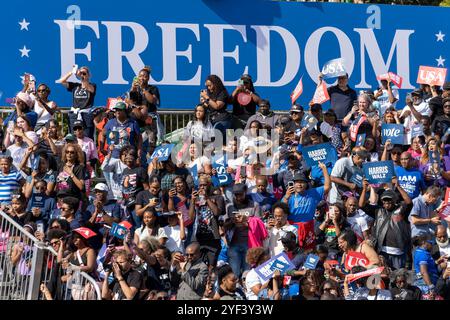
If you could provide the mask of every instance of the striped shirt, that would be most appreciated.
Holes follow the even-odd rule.
[[[16,171],[11,171],[9,174],[5,175],[1,172],[0,173],[0,202],[6,202],[10,203],[12,199],[12,194],[17,190],[21,187],[20,186],[19,182],[22,178],[20,172]]]

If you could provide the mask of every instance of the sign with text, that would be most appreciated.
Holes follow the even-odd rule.
[[[419,123],[420,124],[416,124],[411,127],[411,137],[414,138],[419,136],[423,136],[424,134],[423,129],[424,131],[423,124]]]
[[[309,254],[306,259],[304,266],[306,269],[315,270],[319,261],[319,256],[313,254]]]
[[[220,186],[227,185],[231,184],[232,180],[231,174],[227,173],[227,162],[225,156],[222,156],[217,158],[213,159],[212,167],[217,171],[216,175],[212,177],[213,182],[215,186]]]
[[[158,161],[160,162],[168,160],[171,154],[172,150],[175,146],[175,144],[166,144],[160,146],[155,149],[151,157],[150,156],[150,161],[154,159],[156,157],[158,157]]]
[[[111,235],[119,239],[124,239],[128,231],[126,227],[114,222],[111,227],[110,231],[110,235]]]
[[[381,128],[382,132],[381,131],[382,137],[382,142],[383,146],[385,144],[387,140],[390,140],[392,144],[398,144],[403,145],[404,143],[404,126],[400,124],[388,124],[384,123]]]
[[[368,269],[368,270],[354,274],[351,274],[347,275],[348,282],[350,283],[356,280],[361,278],[368,277],[375,274],[381,274],[384,269],[384,267],[378,267],[376,268]]]
[[[364,175],[370,184],[390,183],[394,174],[394,165],[393,161],[377,161],[379,162],[367,163],[363,164]]]
[[[365,134],[361,134],[357,135],[356,145],[355,145],[356,147],[363,146],[365,142],[366,134],[364,133]]]
[[[324,65],[321,72],[323,76],[323,79],[328,79],[346,75],[345,65],[344,60],[343,58],[337,58],[339,59],[334,59],[327,62]]]
[[[329,100],[330,100],[330,95],[329,97],[327,86],[325,82],[323,80],[316,88],[312,101],[313,103],[318,104],[322,104]]]
[[[351,178],[350,177],[350,182],[353,183],[354,183],[360,188],[364,187],[363,186],[364,172],[358,168],[356,169],[355,169]]]
[[[420,66],[419,69],[417,80],[416,82],[419,84],[424,84],[441,86],[444,84],[446,77],[447,69],[445,68],[438,68],[426,66]]]
[[[369,261],[367,257],[362,253],[353,251],[349,251],[346,255],[345,261],[344,263],[345,269],[349,270],[350,271],[353,267],[358,266],[365,267],[366,269],[369,264]]]
[[[336,152],[333,146],[329,143],[324,143],[322,144],[314,145],[302,148],[302,153],[305,160],[307,164],[311,167],[321,162],[325,164],[330,163],[334,164],[337,161]]]
[[[318,121],[313,115],[309,114],[305,114],[302,120],[301,125],[303,127],[305,127],[310,131],[314,129],[318,122]]]
[[[275,271],[275,270],[279,270],[282,274],[290,270],[294,269],[294,266],[286,254],[284,252],[272,257],[272,258],[256,268],[255,271],[264,282],[265,282],[271,279]]]
[[[392,72],[388,72],[388,73],[380,75],[377,76],[377,80],[389,80],[393,83],[399,88],[401,88],[403,79],[402,77]]]
[[[302,78],[300,78],[299,82],[294,90],[291,94],[291,102],[293,105],[298,98],[299,98],[303,91],[303,85]]]

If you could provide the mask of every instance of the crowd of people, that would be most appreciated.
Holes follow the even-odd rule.
[[[54,263],[45,267],[54,269],[52,281],[41,285],[43,299],[62,299],[62,288],[69,288],[73,299],[82,299],[90,288],[78,288],[75,281],[79,270],[98,281],[103,299],[110,300],[201,300],[391,300],[450,299],[449,227],[446,215],[446,192],[450,179],[450,150],[448,142],[450,123],[450,82],[441,87],[424,85],[410,93],[403,102],[390,80],[382,80],[379,89],[358,93],[349,86],[348,74],[339,76],[336,85],[328,87],[331,107],[325,112],[318,103],[292,104],[289,114],[277,114],[272,111],[269,97],[259,97],[250,75],[243,75],[230,95],[218,76],[208,76],[190,121],[184,129],[179,147],[165,160],[152,154],[158,147],[168,145],[158,113],[161,98],[157,87],[149,84],[150,68],[142,68],[125,97],[107,108],[94,107],[97,86],[90,81],[90,69],[83,67],[68,72],[60,81],[73,97],[67,134],[62,136],[62,126],[53,118],[59,107],[50,98],[50,88],[45,84],[36,85],[33,77],[25,77],[23,89],[17,94],[14,112],[3,121],[3,142],[0,160],[0,198],[2,211],[58,253]],[[370,184],[366,178],[359,182],[353,179],[365,162],[394,161],[395,174],[389,183]],[[338,160],[308,165],[302,152],[305,147],[327,143]],[[26,275],[29,264],[22,263],[30,250],[17,243],[10,247],[2,245],[0,254],[7,255],[11,264]],[[404,125],[404,144],[382,143],[380,126],[385,123]],[[275,269],[267,280],[257,270],[283,252],[292,266],[289,270]],[[379,270],[377,281],[368,281],[368,276],[354,279],[357,274]],[[243,135],[230,137],[228,129],[242,130]],[[126,229],[124,238],[112,231],[118,227]],[[430,151],[440,155],[437,165],[429,156]],[[356,140],[360,135],[366,135],[363,144]],[[310,257],[318,257],[314,266],[309,263]],[[80,82],[67,81],[74,74]],[[419,125],[422,129],[417,136],[414,129]]]

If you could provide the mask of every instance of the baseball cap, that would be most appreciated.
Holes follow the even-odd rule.
[[[303,112],[304,110],[304,109],[301,105],[297,104],[295,104],[291,107],[290,112]]]
[[[381,200],[387,199],[391,199],[396,200],[397,196],[393,190],[387,190],[383,192],[381,196]]]
[[[422,90],[418,89],[414,90],[412,93],[411,91],[411,96],[422,96]]]
[[[304,174],[300,173],[295,173],[293,179],[293,181],[301,181],[308,182],[309,180]]]
[[[97,183],[94,188],[93,190],[95,191],[98,190],[96,191],[108,192],[109,190],[108,186],[104,183]]]
[[[443,90],[448,91],[446,90],[450,90],[450,81],[446,81],[443,86]]]
[[[74,142],[76,141],[76,137],[72,134],[70,133],[66,135],[64,139],[68,142]]]
[[[232,189],[232,193],[234,194],[239,193],[246,193],[247,189],[246,185],[242,183],[237,183],[239,184],[235,184]]]
[[[33,101],[30,95],[24,92],[19,92],[16,97],[21,100],[29,107],[31,107],[33,105]]]
[[[281,244],[285,244],[293,242],[297,242],[297,240],[296,236],[293,232],[289,231],[279,240],[283,243]]]
[[[126,110],[127,107],[125,103],[121,101],[120,101],[116,103],[113,109],[124,110]]]
[[[82,236],[83,238],[88,239],[97,235],[97,233],[96,233],[90,229],[85,227],[79,227],[81,228],[74,229],[73,232],[75,232]]]
[[[73,128],[79,127],[84,128],[84,123],[82,121],[78,121],[78,120],[73,123]]]

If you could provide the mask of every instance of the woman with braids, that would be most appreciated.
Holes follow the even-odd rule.
[[[227,112],[227,105],[229,98],[229,94],[224,86],[222,81],[218,76],[214,75],[209,75],[206,80],[205,85],[207,89],[202,90],[200,94],[200,103],[204,105],[209,111],[209,118],[215,129],[221,130],[225,143],[226,130],[231,128],[232,124],[232,118],[231,114]]]

